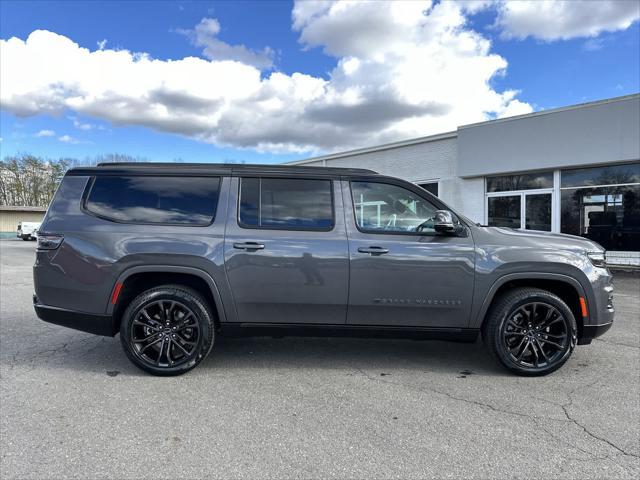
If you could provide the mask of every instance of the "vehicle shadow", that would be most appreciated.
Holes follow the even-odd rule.
[[[437,374],[498,376],[509,375],[489,357],[480,341],[473,343],[459,343],[430,340],[419,340],[351,338],[299,337],[272,338],[266,337],[233,338],[220,335],[216,339],[212,352],[190,375],[210,374],[213,370],[223,372],[261,370],[267,371],[301,369],[316,370],[378,370],[382,373],[403,370]],[[126,357],[121,347],[119,337],[111,338],[80,334],[72,337],[58,336],[55,343],[29,353],[2,355],[2,370],[24,367],[30,369],[67,369],[79,371],[112,373],[116,375],[149,376],[133,366]]]
[[[464,371],[485,375],[502,375],[501,368],[488,356],[481,342],[471,343],[460,343],[430,340],[303,337],[272,338],[268,337],[233,338],[218,337],[213,353],[197,368],[202,369],[276,369],[280,368],[323,369],[357,368],[371,370],[389,371],[400,369],[457,374]]]

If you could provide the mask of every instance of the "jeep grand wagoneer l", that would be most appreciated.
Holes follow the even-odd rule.
[[[192,369],[210,353],[217,335],[257,334],[281,336],[286,334],[412,337],[474,341],[480,333],[490,353],[512,372],[529,376],[552,372],[567,361],[576,344],[586,344],[609,328],[613,322],[612,285],[602,248],[594,242],[567,235],[480,226],[454,212],[434,196],[414,184],[366,170],[311,167],[196,164],[107,164],[92,168],[75,168],[66,174],[48,210],[38,235],[34,304],[38,316],[46,321],[101,335],[119,335],[126,354],[141,369],[157,375],[176,375]]]

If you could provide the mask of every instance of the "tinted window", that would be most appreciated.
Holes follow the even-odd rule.
[[[487,177],[487,192],[493,192],[551,188],[553,187],[553,172],[540,172],[538,173],[532,173],[516,175],[505,175],[501,176]]]
[[[640,183],[640,163],[634,163],[632,164],[625,164],[603,167],[566,170],[561,172],[561,187],[578,187],[583,186],[621,184]]]
[[[551,231],[552,215],[552,195],[544,193],[545,194],[531,194],[525,195],[525,228],[528,229],[546,231]]]
[[[626,186],[566,189],[561,190],[561,232],[583,236],[595,241],[608,250],[636,251],[640,249],[640,185]]]
[[[98,176],[94,180],[85,205],[90,212],[106,218],[127,223],[205,225],[210,224],[213,220],[217,204],[220,179],[213,177],[177,177],[155,176]]]
[[[488,197],[488,225],[493,226],[500,227],[521,228],[521,194],[516,195],[493,197]]]
[[[242,226],[256,228],[287,229],[318,230],[330,230],[333,226],[333,212],[331,180],[256,178],[242,178],[241,183],[239,221]]]
[[[357,225],[362,230],[375,232],[393,232],[404,233],[408,232],[423,233],[435,233],[434,224],[434,219],[437,208],[425,199],[409,190],[395,185],[372,182],[352,182],[351,187]]]

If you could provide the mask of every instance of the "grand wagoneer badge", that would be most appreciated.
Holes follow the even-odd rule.
[[[373,303],[381,304],[400,305],[418,305],[439,307],[462,308],[462,301],[458,299],[439,299],[417,298],[374,298]]]

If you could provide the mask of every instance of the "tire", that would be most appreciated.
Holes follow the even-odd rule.
[[[123,314],[120,327],[120,337],[123,348],[128,358],[141,370],[157,376],[173,376],[183,374],[196,367],[209,353],[213,347],[215,332],[214,315],[208,302],[196,290],[180,285],[164,285],[145,291],[132,300]]]
[[[577,341],[577,326],[575,318],[571,310],[564,301],[551,292],[534,288],[517,288],[504,293],[496,300],[489,311],[482,329],[483,340],[490,354],[511,372],[524,376],[539,376],[546,375],[560,368],[571,356]]]
[[[29,241],[31,239],[30,235],[22,235],[21,237],[23,241]]]

